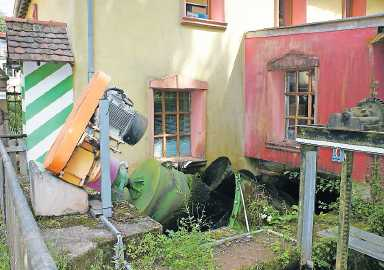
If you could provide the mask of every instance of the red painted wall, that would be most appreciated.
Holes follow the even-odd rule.
[[[256,37],[246,38],[245,45],[245,156],[259,159],[287,164],[293,166],[299,166],[300,154],[296,152],[271,149],[267,147],[266,142],[284,143],[285,110],[284,87],[284,71],[267,71],[267,63],[272,59],[281,57],[293,50],[319,57],[320,65],[318,69],[318,86],[316,94],[317,104],[317,124],[326,124],[331,113],[340,112],[347,108],[355,105],[370,93],[371,70],[375,70],[376,80],[380,81],[379,94],[383,97],[384,76],[382,71],[384,66],[384,50],[383,45],[374,49],[375,67],[373,69],[369,56],[369,40],[377,34],[377,28],[358,29],[317,33],[310,33],[278,36],[272,37]],[[361,180],[366,177],[369,158],[364,154],[357,152],[354,156],[354,178]],[[324,171],[339,172],[339,164],[331,162],[331,149],[319,149],[319,169]]]

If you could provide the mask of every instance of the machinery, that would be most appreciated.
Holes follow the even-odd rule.
[[[132,145],[136,144],[142,137],[147,127],[147,121],[142,115],[135,111],[133,102],[125,95],[123,90],[115,88],[107,89],[110,79],[105,73],[97,72],[85,90],[76,102],[72,111],[66,120],[65,124],[48,153],[44,163],[45,168],[66,182],[79,186],[89,185],[95,187],[95,182],[100,182],[101,169],[100,156],[100,134],[99,123],[100,117],[98,107],[100,99],[105,98],[109,101],[110,140],[114,143],[109,148],[114,152],[119,153],[119,144],[126,143]],[[114,180],[117,175],[119,162],[111,159],[111,179]],[[96,185],[98,191],[100,185]]]
[[[99,203],[95,206],[91,204],[91,211],[94,216],[102,216],[104,223],[111,227],[107,219],[112,216],[112,200],[121,200],[128,201],[137,207],[140,213],[150,216],[169,228],[183,215],[186,206],[190,207],[192,214],[200,215],[198,207],[208,216],[211,223],[217,226],[227,225],[230,219],[239,215],[241,207],[240,193],[241,189],[239,180],[235,180],[235,174],[232,170],[230,160],[224,157],[219,158],[215,161],[203,172],[195,173],[197,168],[205,165],[205,161],[201,162],[187,162],[178,170],[169,164],[162,164],[158,161],[152,160],[144,161],[129,177],[127,164],[109,156],[109,151],[120,153],[119,146],[125,143],[132,145],[136,144],[144,135],[147,125],[147,119],[134,109],[134,104],[126,95],[123,90],[116,88],[107,88],[111,78],[102,72],[97,72],[94,76],[75,104],[62,129],[48,153],[44,163],[45,168],[63,181],[79,187],[86,186],[95,190],[101,192],[101,208]]]
[[[335,113],[330,115],[328,123],[328,128],[332,130],[368,131],[374,130],[375,131],[384,131],[384,101],[376,97],[370,97],[358,103],[356,107],[353,107],[341,113]]]

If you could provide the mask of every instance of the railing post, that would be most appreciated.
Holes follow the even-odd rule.
[[[338,230],[337,252],[336,259],[336,270],[347,270],[348,252],[349,239],[350,221],[351,202],[352,194],[352,181],[351,177],[353,166],[353,153],[350,151],[346,151],[345,159],[342,165],[340,187],[339,225]]]
[[[317,159],[317,147],[313,146],[301,145],[301,157],[300,180],[300,192],[299,211],[298,234],[298,240],[301,257],[301,265],[302,269],[313,269],[312,256],[313,227],[315,199],[316,183]]]

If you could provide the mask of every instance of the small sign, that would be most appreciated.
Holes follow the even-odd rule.
[[[332,161],[335,162],[341,163],[344,162],[345,158],[345,153],[343,149],[339,148],[333,148],[332,155]]]
[[[6,100],[6,92],[4,91],[0,91],[0,100]]]

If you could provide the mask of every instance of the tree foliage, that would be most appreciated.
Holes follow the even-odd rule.
[[[0,15],[0,32],[4,32],[6,31],[5,18],[5,17]]]

